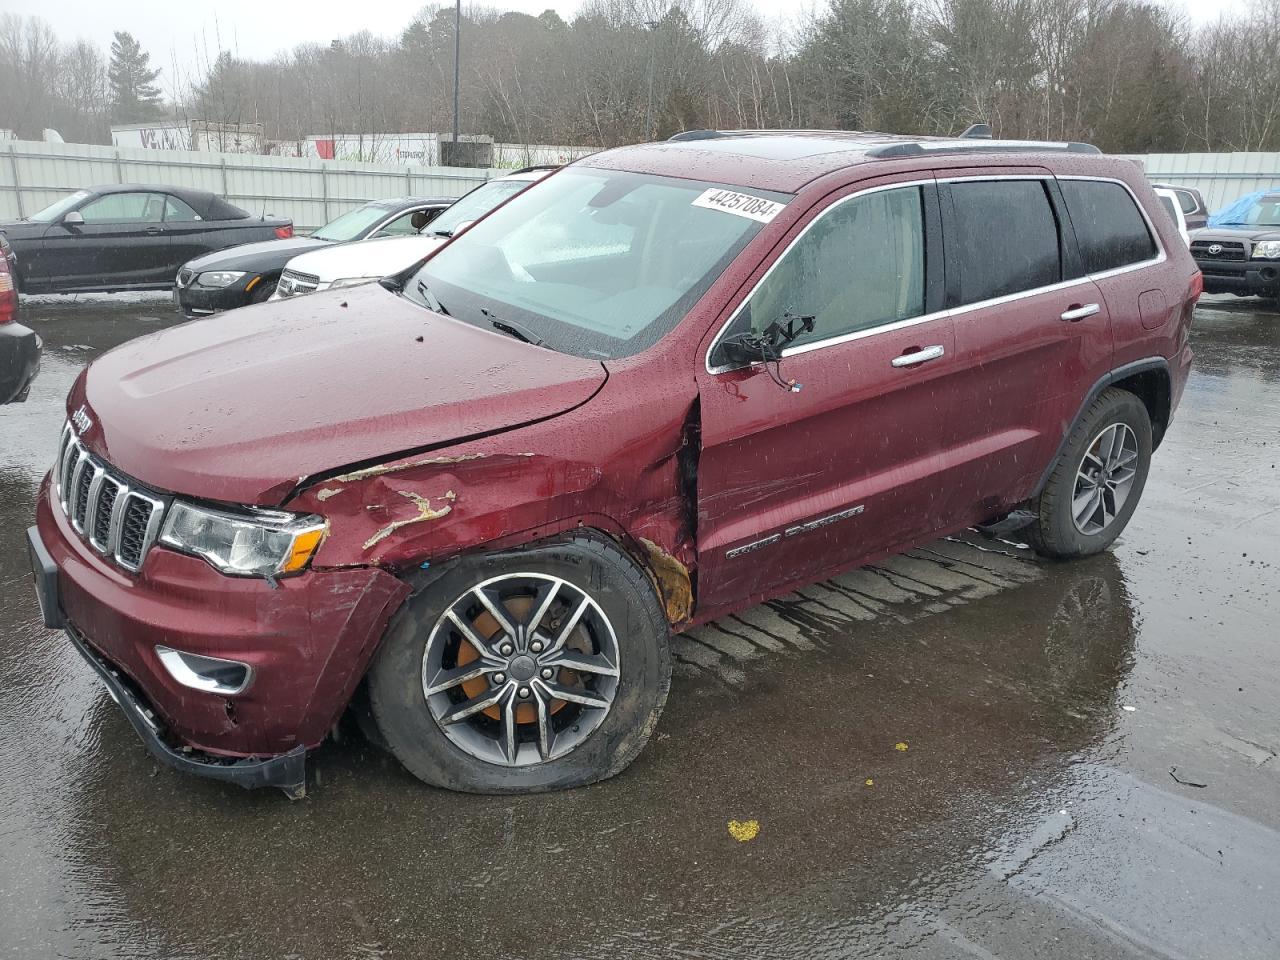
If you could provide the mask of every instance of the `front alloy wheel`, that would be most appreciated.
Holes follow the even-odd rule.
[[[597,729],[611,708],[619,683],[619,649],[611,621],[589,594],[562,579],[543,573],[520,572],[487,579],[456,598],[436,623],[427,642],[422,663],[422,687],[432,717],[452,743],[479,760],[509,766],[522,766],[552,760],[568,753]]]
[[[652,581],[631,556],[600,534],[573,534],[560,539],[489,554],[469,555],[435,565],[412,579],[414,591],[393,619],[367,676],[370,711],[385,745],[409,771],[427,783],[469,792],[502,794],[553,790],[595,782],[620,772],[636,757],[653,732],[670,685],[669,625]]]

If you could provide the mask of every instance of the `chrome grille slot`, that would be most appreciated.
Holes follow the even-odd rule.
[[[122,487],[120,483],[104,473],[101,490],[97,499],[89,532],[89,542],[98,552],[106,552],[111,526],[112,515]]]
[[[56,492],[59,502],[73,529],[87,541],[94,551],[107,557],[126,570],[137,573],[157,539],[165,510],[165,501],[144,488],[130,486],[128,480],[85,449],[69,424],[64,428],[55,469]]]

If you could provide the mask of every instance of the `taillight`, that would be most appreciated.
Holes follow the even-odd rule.
[[[0,324],[12,322],[17,315],[18,297],[16,287],[7,258],[0,252]]]
[[[275,228],[275,235],[280,239],[288,239],[293,237],[294,233],[292,224],[289,224]]]
[[[1204,288],[1204,278],[1202,272],[1196,271],[1190,288],[1189,297],[1193,302],[1199,298],[1203,294]]]

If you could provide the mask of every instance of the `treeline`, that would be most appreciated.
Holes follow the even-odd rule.
[[[703,127],[830,127],[935,134],[955,133],[976,120],[990,122],[999,137],[1087,140],[1113,152],[1280,150],[1280,0],[1255,0],[1244,14],[1197,26],[1167,7],[1141,0],[836,0],[786,25],[763,21],[746,0],[587,0],[569,23],[550,10],[537,17],[476,7],[463,11],[461,132],[491,134],[497,141],[611,146]],[[206,59],[197,76],[170,78],[172,116],[263,123],[269,138],[287,141],[324,133],[447,132],[452,126],[453,9],[428,6],[393,39],[358,32],[324,46],[303,45],[264,63],[225,51]],[[53,126],[67,139],[106,142],[109,122],[122,120],[103,53],[85,42],[64,43],[40,20],[5,15],[0,25],[0,125],[27,137]]]

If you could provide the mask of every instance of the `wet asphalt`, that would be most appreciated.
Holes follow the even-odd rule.
[[[1043,563],[1016,545],[960,536],[816,586],[680,638],[672,695],[654,740],[629,771],[607,783],[556,795],[499,799],[451,794],[422,786],[352,730],[314,755],[309,796],[301,802],[183,777],[153,763],[89,669],[59,636],[40,627],[23,545],[38,480],[53,457],[67,390],[79,369],[108,347],[177,321],[165,300],[102,297],[88,303],[56,298],[25,303],[26,319],[46,340],[44,367],[27,404],[0,408],[0,957],[29,958],[637,958],[1280,958],[1280,318],[1247,301],[1202,303],[1192,332],[1197,365],[1133,521],[1111,552],[1079,563]]]

